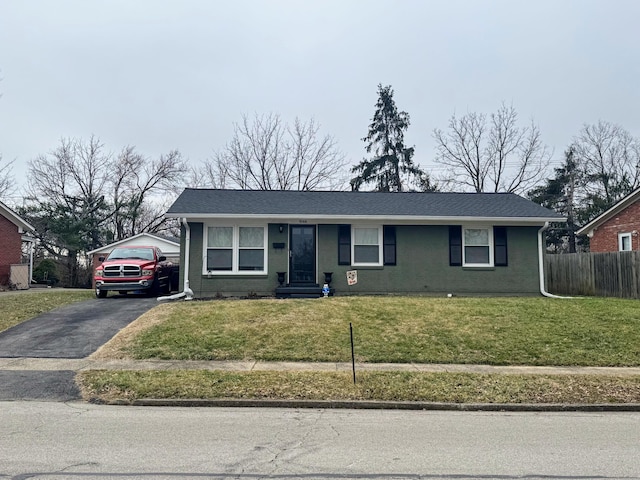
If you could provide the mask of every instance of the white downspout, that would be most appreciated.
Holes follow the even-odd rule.
[[[562,299],[570,299],[574,297],[559,296],[552,294],[546,291],[545,286],[544,261],[544,248],[543,233],[547,230],[549,226],[549,222],[545,222],[544,226],[539,229],[538,234],[538,254],[539,274],[539,278],[540,292],[543,296],[551,298]]]
[[[185,245],[184,266],[180,267],[184,269],[184,286],[182,292],[173,295],[156,298],[159,301],[179,299],[185,297],[185,300],[192,300],[194,295],[193,291],[190,289],[188,276],[189,272],[189,263],[190,251],[191,235],[190,228],[185,218],[183,218],[182,223],[185,228]]]

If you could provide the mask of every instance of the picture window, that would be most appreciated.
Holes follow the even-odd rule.
[[[236,273],[250,274],[255,273],[266,273],[266,228],[262,226],[208,226],[207,231],[205,273],[209,274]]]

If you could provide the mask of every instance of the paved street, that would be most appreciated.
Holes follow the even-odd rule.
[[[411,412],[356,410],[321,410],[226,408],[206,409],[97,406],[77,403],[0,402],[0,478],[15,480],[135,478],[173,479],[220,478],[238,479],[279,478],[455,479],[492,478],[630,479],[640,477],[640,413],[537,413]]]

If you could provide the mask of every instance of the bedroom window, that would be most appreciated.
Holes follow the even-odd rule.
[[[618,234],[619,244],[619,251],[631,251],[632,249],[632,234],[630,233],[620,233]]]
[[[488,228],[463,228],[463,266],[493,266],[493,240],[492,229]]]
[[[451,225],[449,229],[449,266],[479,267],[508,267],[508,228],[504,226],[484,227],[463,227],[459,225]]]
[[[252,274],[266,274],[266,251],[265,246],[266,228],[261,226],[213,226],[207,228],[205,274],[222,274],[229,273]]]
[[[368,266],[366,265],[377,266],[382,265],[382,228],[378,226],[376,227],[352,227],[352,257],[354,266]]]
[[[353,227],[348,224],[338,225],[338,265],[352,265],[351,259],[354,258],[354,264],[365,265],[396,265],[396,226]],[[354,239],[353,245],[351,239]]]

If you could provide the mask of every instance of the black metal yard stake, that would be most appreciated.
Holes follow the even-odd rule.
[[[354,350],[354,346],[353,331],[352,323],[350,321],[350,332],[351,346],[352,362],[353,378],[354,386],[356,383],[355,360]]]

